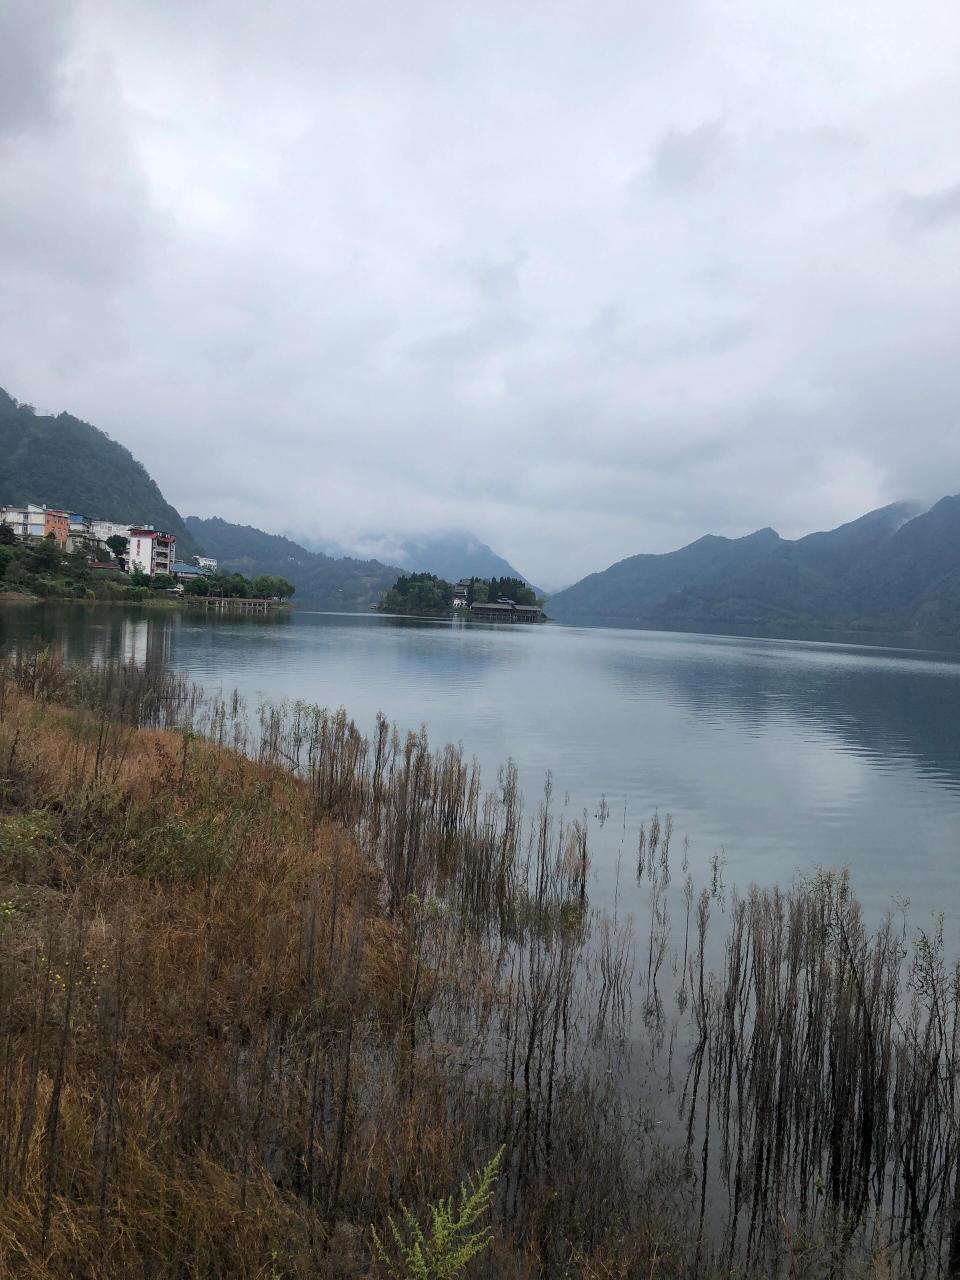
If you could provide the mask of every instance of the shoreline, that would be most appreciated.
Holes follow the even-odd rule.
[[[104,606],[134,608],[176,608],[189,607],[197,601],[203,602],[206,598],[165,597],[157,595],[149,595],[143,599],[135,600],[120,598],[102,598],[94,596],[38,596],[25,593],[9,592],[0,594],[0,605],[11,603],[49,605]],[[286,610],[293,610],[297,607],[290,602],[278,602],[264,601],[258,597],[235,597],[239,605],[248,604],[266,605],[266,612]]]
[[[72,1154],[45,1171],[37,1143],[29,1183],[13,1182],[7,1224],[0,1223],[0,1268],[37,1247],[48,1179],[56,1190],[44,1274],[65,1279],[110,1242],[127,1275],[164,1255],[154,1209],[160,1184],[172,1238],[201,1243],[194,1269],[229,1274],[282,1259],[283,1275],[305,1280],[338,1256],[368,1274],[372,1227],[383,1237],[399,1196],[419,1218],[502,1149],[493,1207],[490,1267],[495,1273],[727,1275],[726,1176],[747,1180],[766,1242],[739,1274],[807,1276],[842,1249],[850,1274],[867,1275],[871,1255],[896,1275],[919,1230],[932,1259],[949,1206],[938,1163],[907,1171],[934,1208],[902,1235],[886,1195],[874,1235],[874,1198],[910,1145],[874,1140],[846,1119],[869,1105],[876,1134],[915,1106],[919,1132],[942,1144],[957,1119],[945,1094],[953,1067],[931,1084],[930,1057],[957,1021],[957,993],[923,947],[905,956],[898,927],[867,934],[846,876],[825,872],[808,883],[724,898],[671,877],[672,822],[658,817],[643,831],[635,875],[650,917],[617,919],[589,904],[587,829],[558,824],[548,805],[526,817],[511,767],[489,793],[461,750],[394,733],[385,719],[367,740],[344,714],[292,704],[248,711],[163,669],[64,667],[54,652],[32,650],[0,665],[0,757],[6,764],[0,839],[0,970],[27,963],[22,1000],[0,1023],[15,1065],[5,1105],[24,1115],[28,1052],[40,1063],[46,1100],[64,1043],[63,1109],[53,1123]],[[914,1004],[915,1025],[897,1016],[918,959],[938,995],[935,1007]],[[123,1117],[123,1138],[93,1141],[111,1087]],[[791,1241],[802,1238],[810,1272],[799,1266]],[[829,1171],[839,1159],[848,1172],[834,1184]],[[896,1053],[896,1100],[887,1057]],[[107,1209],[95,1216],[104,1176]]]

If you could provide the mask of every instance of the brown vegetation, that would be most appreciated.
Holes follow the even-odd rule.
[[[889,929],[870,939],[844,886],[837,881],[734,901],[724,971],[712,976],[706,956],[711,895],[683,885],[685,937],[674,947],[668,909],[670,820],[644,833],[640,872],[651,881],[649,937],[636,946],[631,921],[593,914],[588,901],[586,829],[553,821],[549,793],[527,823],[512,768],[489,794],[459,750],[431,751],[422,736],[399,737],[384,720],[369,742],[342,713],[213,702],[168,672],[121,667],[65,672],[53,655],[34,651],[0,665],[0,1275],[32,1277],[300,1277],[365,1275],[375,1269],[372,1228],[387,1240],[389,1215],[422,1213],[503,1148],[490,1248],[471,1264],[480,1274],[605,1277],[637,1276],[931,1274],[948,1265],[957,1167],[956,986],[933,939],[917,952],[912,1003],[900,1009],[901,940]],[[656,1058],[682,1122],[676,1142],[661,1141],[643,1069]],[[669,986],[692,1037],[681,1068],[677,1026],[664,1012]],[[632,1025],[634,991],[643,1002],[643,1029]]]

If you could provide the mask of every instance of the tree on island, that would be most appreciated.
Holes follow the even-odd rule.
[[[452,608],[453,588],[451,584],[432,574],[426,573],[400,574],[393,587],[382,595],[379,607],[386,612],[432,615],[446,613]]]
[[[487,586],[487,598],[489,602],[494,603],[501,599],[508,599],[518,604],[527,605],[537,605],[537,596],[532,588],[522,580],[514,577],[491,578]]]
[[[385,612],[432,615],[452,612],[454,591],[452,584],[432,574],[426,573],[401,574],[390,590],[382,595],[379,608]],[[477,603],[496,602],[501,598],[509,599],[518,604],[534,605],[538,603],[533,589],[520,579],[511,577],[487,579],[471,578],[467,584],[466,602],[468,606]]]

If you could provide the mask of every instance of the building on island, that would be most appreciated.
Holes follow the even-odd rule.
[[[517,604],[515,607],[515,619],[517,622],[530,623],[539,623],[543,618],[543,611],[538,605],[531,605]]]
[[[538,623],[542,617],[542,611],[537,605],[523,605],[502,597],[496,603],[475,603],[470,606],[472,617],[481,621],[518,623]]]
[[[175,559],[176,536],[172,534],[157,530],[151,526],[131,526],[129,534],[128,559],[128,572],[133,573],[137,571],[149,575],[160,573],[171,574]]]

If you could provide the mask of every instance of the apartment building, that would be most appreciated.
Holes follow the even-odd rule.
[[[176,539],[175,535],[154,529],[152,526],[131,526],[129,533],[128,562],[128,572],[132,573],[138,570],[149,575],[160,573],[172,573],[175,557]]]
[[[109,537],[116,536],[129,538],[131,530],[131,525],[105,520],[95,519],[90,521],[90,530],[93,537],[100,542],[106,542]]]
[[[23,506],[8,506],[0,507],[0,521],[11,526],[18,537],[33,537],[41,539],[45,536],[46,528],[46,507],[34,504],[27,504]]]
[[[71,550],[87,549],[93,541],[92,522],[90,518],[80,513],[69,513],[69,545]]]
[[[52,535],[62,547],[66,548],[70,534],[70,515],[66,511],[50,508],[44,508],[44,537]]]

